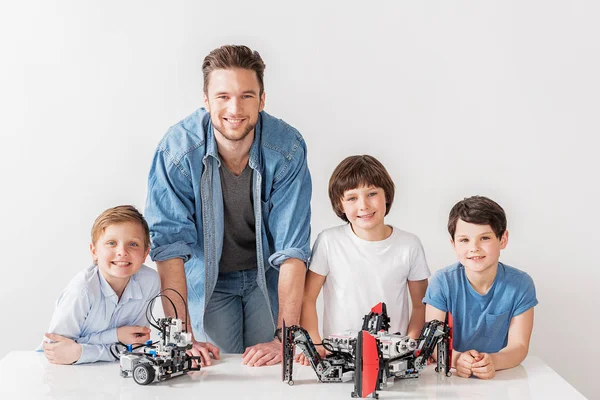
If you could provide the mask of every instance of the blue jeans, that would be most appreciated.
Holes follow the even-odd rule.
[[[257,269],[244,270],[226,273],[219,273],[217,283],[213,293],[206,307],[204,320],[205,328],[209,341],[215,344],[225,353],[243,353],[246,348],[259,343],[269,342],[273,340],[275,328],[272,317],[263,294],[256,283]]]

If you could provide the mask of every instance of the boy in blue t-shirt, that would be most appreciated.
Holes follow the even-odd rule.
[[[431,280],[423,301],[426,305],[426,320],[444,320],[446,312],[450,312],[454,320],[453,339],[454,350],[452,363],[459,377],[475,376],[482,379],[494,378],[495,371],[514,367],[523,361],[528,352],[534,317],[533,307],[538,304],[533,281],[527,273],[499,262],[500,251],[506,247],[508,240],[507,222],[504,210],[495,202],[483,196],[472,196],[457,203],[450,212],[448,226],[452,244],[459,262],[437,272]]]

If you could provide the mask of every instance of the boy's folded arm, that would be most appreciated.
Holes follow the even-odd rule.
[[[44,351],[50,362],[57,364],[81,364],[99,361],[114,361],[115,357],[111,354],[110,345],[103,345],[81,344],[69,338],[56,334],[49,334],[49,338],[55,342],[51,344],[44,344]],[[79,350],[73,349],[73,346],[79,346]],[[72,356],[77,353],[78,355]]]
[[[118,330],[120,328],[111,328],[101,331],[92,333],[88,335],[77,337],[72,337],[77,342],[81,344],[100,345],[110,345],[119,341],[119,334]],[[138,316],[135,321],[127,325],[133,327],[139,326],[142,327],[147,327],[148,323],[145,312],[141,312]],[[160,282],[157,277],[150,292],[150,299],[158,294],[160,287]]]
[[[104,345],[112,344],[118,341],[117,328],[111,328],[103,331],[95,332],[86,336],[79,337],[76,341],[81,344]]]
[[[79,364],[90,363],[100,361],[116,361],[115,357],[111,353],[110,349],[111,345],[109,344],[81,344],[82,350],[80,358],[73,364]]]
[[[51,321],[48,333],[53,333],[76,341],[82,348],[81,356],[74,364],[79,364],[97,361],[111,361],[115,358],[110,354],[109,343],[113,343],[117,340],[112,341],[108,338],[111,330],[100,332],[90,335],[84,337],[80,336],[83,329],[83,325],[89,313],[91,306],[91,302],[87,290],[77,287],[65,289],[57,302],[56,308]],[[107,344],[88,344],[87,341],[100,341],[107,340]],[[115,331],[115,340],[116,338],[116,328]]]
[[[517,366],[524,360],[528,353],[530,340],[533,327],[534,317],[534,310],[532,306],[531,308],[519,315],[513,317],[509,325],[508,340],[507,346],[497,353],[490,354],[494,363],[495,370],[499,370],[511,368]]]
[[[48,331],[48,333],[54,333],[73,340],[78,341],[81,334],[83,325],[88,315],[91,305],[87,290],[79,288],[67,288],[61,295],[58,300]]]
[[[428,284],[428,279],[413,281],[408,279],[407,284],[411,298],[412,308],[410,319],[407,330],[407,335],[415,340],[419,337],[425,322],[425,305],[423,302]]]

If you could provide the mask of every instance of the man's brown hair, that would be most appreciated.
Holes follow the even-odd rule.
[[[241,68],[255,71],[258,81],[260,89],[259,97],[263,95],[264,89],[263,77],[264,75],[265,65],[259,53],[250,49],[246,46],[240,45],[224,45],[210,52],[204,59],[202,66],[204,81],[204,93],[207,94],[210,75],[213,70],[220,69],[224,69]]]
[[[345,191],[352,190],[364,186],[372,186],[381,188],[384,190],[386,205],[386,211],[385,216],[389,213],[394,199],[395,189],[394,183],[383,165],[375,158],[369,155],[356,155],[345,158],[335,169],[329,181],[329,197],[334,211],[338,217],[347,222],[349,222],[343,210],[342,201]]]
[[[489,225],[498,239],[500,239],[506,230],[507,224],[507,219],[503,208],[498,204],[489,198],[482,196],[473,196],[468,198],[465,198],[454,205],[449,214],[448,231],[453,241],[456,230],[457,221],[460,219],[468,223],[483,225]]]
[[[144,243],[145,249],[148,249],[150,245],[150,236],[148,224],[141,213],[134,207],[130,205],[122,205],[116,207],[110,208],[106,210],[97,217],[92,227],[91,233],[92,241],[95,244],[107,227],[114,224],[129,222],[137,223],[141,225],[144,231]]]

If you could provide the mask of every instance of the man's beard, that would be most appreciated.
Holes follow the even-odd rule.
[[[246,138],[254,129],[254,125],[249,125],[245,130],[244,128],[244,133],[240,136],[235,135],[235,136],[230,135],[227,131],[220,126],[213,125],[219,132],[224,138],[232,142],[240,142]]]
[[[249,124],[244,130],[241,136],[235,135],[231,135],[226,131],[228,130],[224,129],[222,125],[216,124],[213,123],[213,127],[225,138],[230,141],[241,141],[245,139],[254,129],[256,124],[253,125]]]

